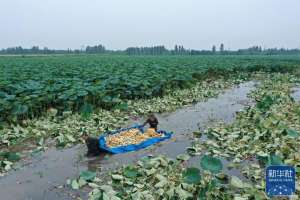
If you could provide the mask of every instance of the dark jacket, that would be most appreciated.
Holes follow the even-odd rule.
[[[156,130],[157,129],[158,121],[156,118],[151,119],[150,117],[149,119],[146,119],[148,120],[144,123],[144,127],[147,123],[150,125],[150,128],[154,128]]]

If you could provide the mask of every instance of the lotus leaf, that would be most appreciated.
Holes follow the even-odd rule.
[[[205,155],[201,158],[200,164],[201,166],[204,170],[207,170],[213,173],[217,173],[221,171],[223,168],[223,166],[221,160],[217,158],[211,156]]]
[[[199,183],[201,178],[200,174],[200,170],[197,168],[188,168],[184,171],[183,175],[185,182],[191,184],[195,184]]]

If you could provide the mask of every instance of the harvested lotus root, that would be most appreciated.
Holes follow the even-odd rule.
[[[154,129],[150,128],[148,130],[143,133],[138,129],[132,129],[120,132],[120,133],[112,135],[110,135],[106,137],[106,145],[109,147],[125,146],[127,145],[134,144],[138,144],[150,138],[157,137],[162,137],[162,134],[157,133]]]

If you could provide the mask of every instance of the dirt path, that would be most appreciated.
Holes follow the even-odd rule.
[[[68,178],[73,178],[77,176],[80,171],[88,169],[100,171],[104,173],[121,165],[131,163],[145,156],[163,154],[174,158],[179,154],[184,153],[190,142],[192,136],[192,132],[206,127],[218,121],[223,121],[230,124],[234,119],[235,113],[251,103],[247,96],[248,93],[255,88],[255,82],[248,82],[227,90],[216,98],[212,98],[205,102],[200,102],[194,105],[185,107],[175,112],[171,113],[158,115],[160,129],[170,130],[175,133],[172,139],[161,143],[140,151],[123,154],[113,155],[102,155],[96,158],[88,159],[84,157],[85,149],[83,146],[79,145],[69,149],[59,150],[52,148],[48,150],[44,153],[31,159],[29,164],[27,164],[22,168],[16,171],[11,171],[7,176],[0,178],[0,191],[1,199],[10,200],[30,200],[75,199],[67,194],[66,189],[62,188]],[[78,194],[85,199],[86,194]],[[135,123],[140,123],[142,119],[135,121]]]

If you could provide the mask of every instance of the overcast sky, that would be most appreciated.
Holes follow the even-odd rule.
[[[200,49],[210,49],[213,44],[218,45],[223,42],[226,49],[234,49],[247,47],[253,45],[261,45],[268,48],[273,47],[300,48],[300,0],[0,0],[0,49],[20,45],[26,47],[36,45],[59,49],[74,48],[80,48],[84,45],[104,44],[109,49],[123,49],[130,46],[147,46],[163,44],[170,49],[176,44],[180,44],[187,48]]]

